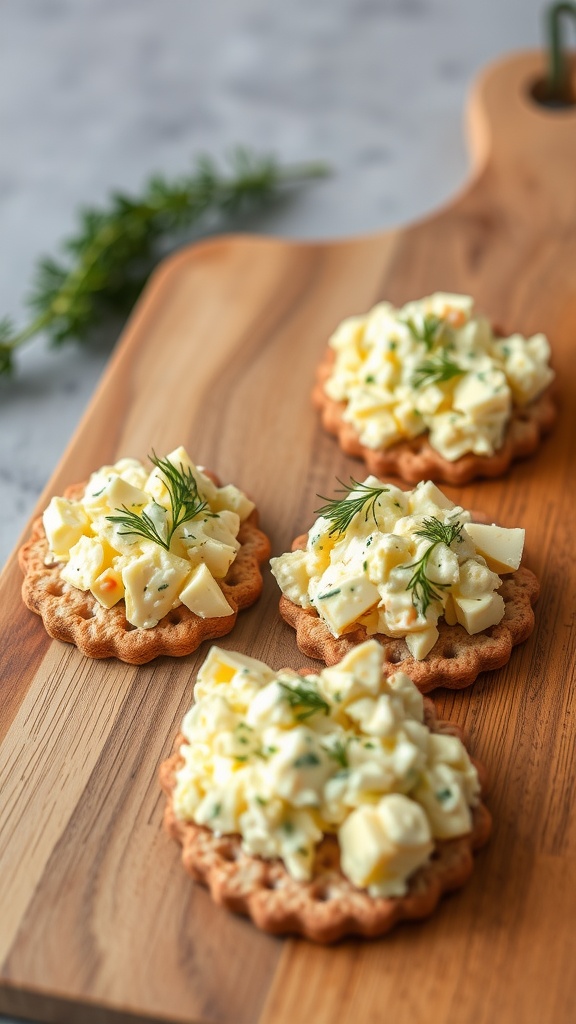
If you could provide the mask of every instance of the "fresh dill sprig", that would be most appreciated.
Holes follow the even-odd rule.
[[[423,318],[421,327],[418,326],[412,316],[401,322],[407,326],[412,336],[415,340],[423,343],[428,351],[431,351],[435,344],[440,340],[440,336],[446,327],[446,321],[434,314],[426,314]]]
[[[112,515],[105,517],[109,521],[123,526],[126,528],[118,531],[121,536],[135,535],[154,542],[158,544],[169,551],[169,544],[166,539],[159,533],[157,525],[148,513],[143,510],[138,514],[127,508],[124,504],[120,509],[117,510],[118,515]]]
[[[438,544],[443,543],[449,547],[456,540],[462,541],[461,533],[464,524],[457,522],[443,524],[435,518],[429,517],[423,520],[422,529],[415,531],[415,535],[431,541],[430,545],[419,560],[405,567],[415,570],[407,586],[407,590],[412,592],[412,604],[424,616],[432,600],[442,600],[442,595],[439,591],[445,590],[449,584],[432,583],[427,575],[427,569],[430,557]]]
[[[415,535],[430,540],[435,544],[442,543],[449,547],[458,538],[462,541],[461,534],[464,524],[459,521],[444,523],[434,517],[428,517],[423,520],[422,529],[414,531]]]
[[[282,688],[284,698],[292,708],[303,708],[295,715],[299,721],[303,721],[309,717],[317,713],[322,712],[328,716],[330,707],[326,700],[320,695],[316,689],[303,683],[295,683],[290,685],[278,679],[278,685]]]
[[[77,232],[62,242],[64,259],[45,258],[39,262],[28,305],[33,312],[32,321],[19,330],[9,318],[0,319],[0,374],[14,370],[14,352],[35,335],[44,333],[52,345],[89,339],[94,327],[110,314],[125,315],[133,305],[157,259],[194,225],[196,235],[224,227],[224,221],[245,211],[262,208],[289,186],[327,173],[326,167],[319,163],[283,168],[272,157],[255,155],[241,147],[229,157],[230,173],[223,173],[210,156],[200,156],[191,174],[172,179],[157,175],[147,180],[139,196],[115,191],[104,208],[80,210]]]
[[[163,537],[152,517],[144,511],[136,513],[124,506],[114,515],[107,516],[106,520],[124,527],[119,533],[123,535],[135,534],[162,546],[165,550],[169,551],[172,537],[176,529],[184,523],[193,519],[208,508],[207,502],[200,497],[196,480],[190,468],[180,465],[179,469],[166,459],[158,458],[154,452],[149,457],[150,461],[162,474],[164,483],[168,492],[170,503],[171,522],[167,526],[167,535]]]
[[[337,738],[332,744],[324,746],[323,748],[329,757],[338,763],[341,768],[345,769],[349,767],[349,764],[347,748],[347,741]]]
[[[442,383],[465,373],[465,370],[452,360],[451,360],[444,350],[432,356],[417,366],[412,375],[410,383],[416,389],[436,383]]]
[[[344,533],[355,517],[365,510],[364,518],[366,523],[371,513],[376,526],[378,526],[376,515],[376,503],[383,493],[388,492],[390,488],[383,486],[371,486],[357,481],[351,477],[348,486],[337,477],[337,482],[341,484],[341,488],[336,489],[337,493],[343,493],[347,497],[329,499],[321,495],[316,495],[327,503],[320,508],[315,510],[315,514],[327,519],[333,524],[329,532],[329,536]],[[355,492],[359,492],[357,497],[348,497]]]
[[[149,458],[153,465],[162,473],[169,496],[172,520],[171,535],[183,523],[193,519],[208,507],[208,503],[199,496],[198,485],[191,469],[180,464],[179,470],[167,459],[158,458],[154,451]]]

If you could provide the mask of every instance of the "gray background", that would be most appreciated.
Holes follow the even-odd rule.
[[[73,229],[78,205],[103,203],[110,189],[136,190],[154,169],[176,175],[187,170],[193,157],[203,151],[222,157],[238,142],[272,153],[286,163],[321,158],[332,166],[331,178],[305,186],[287,203],[243,225],[246,230],[289,237],[324,238],[374,231],[414,219],[448,199],[466,178],[468,165],[462,119],[469,87],[480,68],[503,53],[543,44],[541,0],[179,0],[4,0],[0,6],[0,316],[9,314],[22,324],[34,265],[40,255],[56,253],[61,239]],[[39,493],[62,454],[88,402],[120,330],[119,324],[92,346],[48,350],[41,338],[22,349],[13,379],[0,378],[0,566],[4,563],[25,525]]]
[[[462,120],[471,81],[484,65],[506,52],[541,46],[543,3],[538,0],[180,0],[4,0],[0,7],[0,312],[22,322],[34,264],[39,256],[56,252],[61,239],[73,229],[78,205],[102,203],[111,188],[136,189],[153,170],[180,175],[200,151],[223,157],[237,142],[274,154],[286,164],[320,158],[332,165],[332,177],[304,187],[292,200],[243,226],[247,229],[290,238],[328,238],[375,231],[415,219],[448,199],[466,180],[468,164]],[[0,566],[4,563],[25,525],[39,493],[60,458],[92,394],[118,334],[116,327],[92,346],[47,350],[42,338],[22,351],[13,379],[0,379]]]

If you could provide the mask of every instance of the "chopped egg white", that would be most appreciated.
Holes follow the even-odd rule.
[[[54,496],[44,513],[43,522],[49,548],[47,562],[63,562],[61,575],[66,582],[83,591],[89,591],[103,607],[110,608],[124,598],[127,620],[138,628],[152,628],[173,608],[183,604],[200,617],[222,617],[234,614],[218,582],[225,577],[240,548],[238,537],[241,524],[254,509],[254,504],[232,483],[220,488],[191,461],[184,447],[179,447],[164,459],[180,474],[188,475],[202,505],[200,512],[173,528],[171,499],[163,469],[156,467],[150,472],[137,460],[124,458],[113,465],[103,467],[92,475],[81,498],[74,500]],[[159,540],[143,536],[113,518],[129,514],[146,522]]]
[[[302,608],[313,608],[335,637],[361,624],[369,635],[380,634],[391,637],[403,637],[414,659],[423,660],[438,640],[438,621],[442,616],[449,625],[460,624],[472,635],[500,622],[505,612],[504,600],[498,592],[502,582],[499,574],[512,572],[520,566],[525,531],[470,523],[470,513],[455,505],[434,483],[425,480],[408,492],[369,476],[362,482],[351,481],[350,491],[342,501],[329,503],[309,531],[305,549],[286,553],[270,560],[271,569],[285,597]],[[345,513],[349,500],[357,510],[342,530],[336,518],[330,518],[330,504]]]
[[[339,664],[304,677],[288,669],[276,673],[261,661],[213,647],[198,674],[194,703],[181,725],[186,742],[180,748],[182,763],[177,772],[173,797],[176,815],[220,834],[240,834],[244,851],[269,859],[280,858],[293,878],[303,881],[312,878],[316,848],[326,833],[338,837],[343,873],[357,886],[376,896],[401,896],[407,891],[411,875],[429,860],[437,840],[468,834],[480,792],[478,776],[460,739],[431,731],[424,722],[423,698],[411,680],[402,672],[383,678],[381,647],[373,640],[354,648]]]
[[[526,339],[517,333],[505,339],[495,336],[487,319],[476,315],[472,297],[439,292],[397,309],[387,302],[379,303],[366,316],[349,318],[341,323],[328,342],[334,353],[334,365],[323,387],[330,398],[346,405],[342,418],[354,426],[363,445],[379,450],[427,432],[430,444],[446,459],[452,462],[468,452],[489,456],[500,448],[514,407],[523,407],[537,397],[553,380],[549,343],[542,333]]]

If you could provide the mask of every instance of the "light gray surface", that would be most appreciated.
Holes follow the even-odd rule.
[[[465,179],[468,167],[462,117],[471,82],[484,65],[506,52],[541,46],[543,3],[534,0],[210,0],[4,0],[0,7],[0,312],[20,320],[37,256],[56,252],[61,239],[72,230],[77,206],[102,202],[111,188],[135,190],[154,169],[173,175],[186,171],[193,156],[204,151],[219,157],[239,142],[289,163],[320,158],[332,165],[332,177],[305,187],[289,203],[249,224],[251,230],[288,237],[329,238],[379,230],[420,216],[449,198]],[[70,346],[56,352],[37,342],[23,350],[12,380],[0,379],[0,566],[12,550],[40,491],[59,460],[93,392],[115,340],[113,332],[96,348]]]
[[[0,247],[0,315],[10,314],[21,322],[37,256],[57,251],[60,240],[72,230],[78,205],[101,203],[113,187],[135,190],[153,169],[176,174],[188,169],[191,158],[203,150],[221,156],[239,141],[261,152],[271,150],[284,162],[324,158],[334,170],[330,179],[305,186],[290,203],[248,224],[249,230],[301,238],[327,238],[376,230],[414,219],[450,197],[465,179],[468,165],[462,121],[471,80],[484,65],[504,52],[541,45],[542,4],[536,0],[295,0],[211,0],[4,0],[0,9]],[[41,339],[22,350],[13,380],[0,379],[0,566],[7,558],[28,518],[38,494],[60,458],[90,398],[118,332],[114,329],[100,346],[47,350]]]

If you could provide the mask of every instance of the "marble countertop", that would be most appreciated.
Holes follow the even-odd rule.
[[[322,158],[332,167],[331,177],[302,187],[288,202],[242,225],[245,230],[296,238],[330,238],[377,230],[415,219],[448,199],[466,178],[468,163],[462,118],[470,85],[482,67],[505,52],[541,46],[543,4],[538,0],[351,0],[293,0],[287,5],[267,0],[217,0],[210,4],[179,0],[4,0],[1,11],[0,168],[0,313],[25,323],[26,301],[38,256],[57,253],[60,242],[74,227],[79,206],[101,204],[114,187],[135,192],[153,170],[175,175],[187,171],[194,157],[204,151],[220,158],[239,142],[289,163]],[[14,376],[0,379],[0,566],[8,557],[86,407],[118,335],[117,326],[92,345],[49,349],[41,337],[20,351]]]
[[[418,218],[448,199],[466,180],[468,164],[462,118],[472,80],[487,63],[508,52],[542,45],[542,0],[295,0],[285,4],[263,0],[45,0],[3,0],[0,13],[0,139],[0,313],[23,323],[34,266],[40,255],[57,253],[60,240],[72,231],[79,206],[101,204],[113,188],[136,191],[151,171],[182,174],[201,151],[221,158],[238,142],[288,163],[320,159],[331,165],[331,177],[304,186],[286,203],[242,226],[249,231],[298,238],[331,238],[375,231]],[[0,565],[6,561],[87,406],[119,333],[115,328],[91,345],[48,349],[41,337],[21,351],[13,377],[0,379]]]

